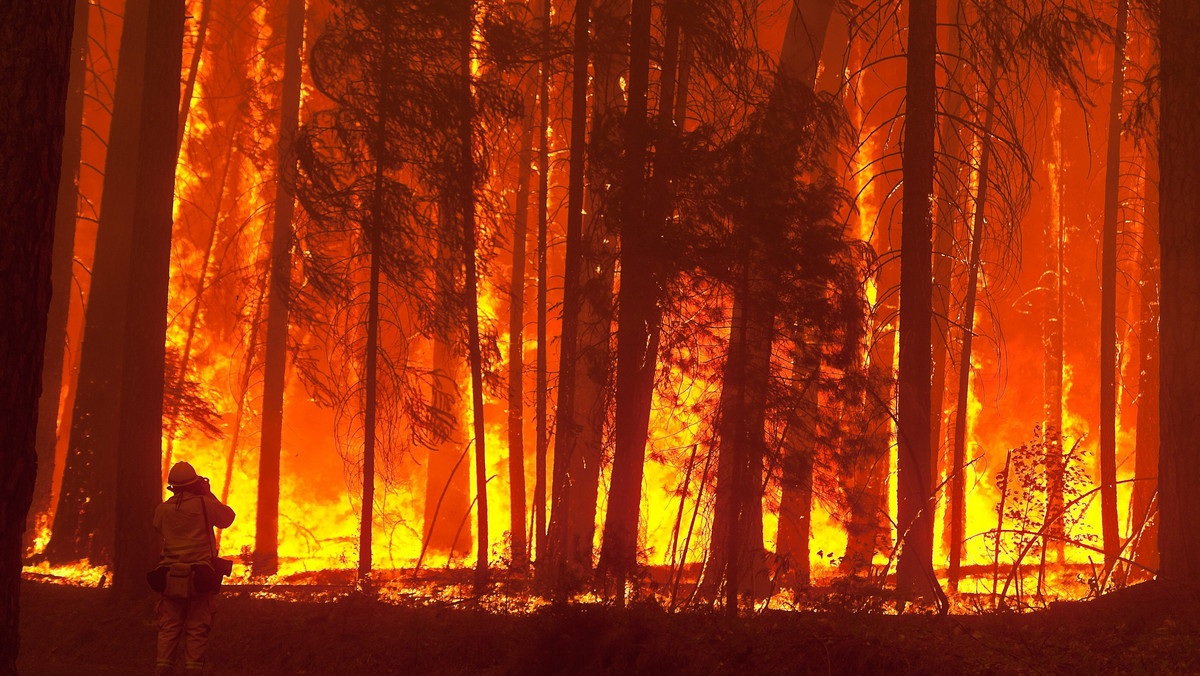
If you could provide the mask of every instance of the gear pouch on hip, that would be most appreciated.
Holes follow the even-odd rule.
[[[165,588],[163,593],[166,597],[178,599],[187,599],[194,595],[195,591],[194,576],[191,564],[183,563],[175,563],[170,566],[167,572]]]

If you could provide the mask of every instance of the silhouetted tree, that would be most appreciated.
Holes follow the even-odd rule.
[[[1159,472],[1159,550],[1161,558],[1160,578],[1175,581],[1193,581],[1200,572],[1200,533],[1195,526],[1200,520],[1200,493],[1194,489],[1200,482],[1200,459],[1193,427],[1200,414],[1200,398],[1194,385],[1200,381],[1200,354],[1195,348],[1200,322],[1200,240],[1195,236],[1200,216],[1200,179],[1194,159],[1200,155],[1200,138],[1194,116],[1200,108],[1200,51],[1195,49],[1195,36],[1200,33],[1200,4],[1184,0],[1161,0],[1159,29],[1161,89],[1159,156],[1160,160],[1161,295],[1160,302],[1161,398]]]
[[[137,175],[131,229],[139,254],[131,258],[128,274],[127,309],[123,342],[124,353],[138,358],[124,360],[120,388],[122,404],[117,441],[116,521],[126,526],[117,530],[113,560],[113,589],[123,597],[149,594],[143,574],[153,567],[158,555],[156,535],[149,528],[128,527],[144,521],[161,500],[160,470],[162,457],[164,383],[167,317],[178,122],[178,103],[185,10],[185,0],[155,0],[148,15],[146,51],[155,58],[146,58],[138,140]]]
[[[1118,0],[1115,33],[1106,161],[1103,243],[1101,266],[1100,368],[1100,451],[1101,516],[1105,571],[1112,571],[1122,550],[1118,517],[1116,475],[1116,442],[1118,343],[1116,307],[1118,214],[1120,202],[1121,143],[1128,0]]]
[[[930,412],[932,363],[931,336],[932,290],[932,228],[931,198],[933,188],[936,106],[936,36],[937,0],[911,0],[908,10],[908,44],[903,163],[903,220],[901,242],[900,317],[897,437],[898,448],[897,487],[897,523],[902,542],[897,571],[897,587],[906,593],[926,595],[939,588],[932,566],[933,535],[932,450],[930,436]]]
[[[115,513],[113,493],[116,481],[117,428],[120,417],[120,382],[124,359],[123,340],[132,242],[132,214],[135,206],[137,159],[143,86],[148,0],[129,0],[124,9],[118,70],[113,98],[113,116],[108,138],[103,195],[86,317],[76,396],[71,417],[70,441],[51,538],[43,554],[52,564],[88,559],[97,564],[106,563],[111,555]]]
[[[270,268],[267,292],[267,325],[264,353],[263,397],[256,519],[254,574],[274,575],[278,565],[279,460],[282,432],[284,381],[286,362],[289,290],[292,272],[290,249],[293,242],[294,191],[296,166],[295,142],[299,117],[305,0],[287,0],[283,83],[277,160],[278,170],[270,250]]]
[[[13,1],[0,3],[0,25],[4,26],[5,47],[0,53],[0,99],[4,104],[0,117],[0,144],[5,190],[0,203],[0,305],[5,321],[0,337],[4,378],[0,396],[0,428],[6,432],[6,450],[0,457],[0,478],[6,489],[0,492],[0,673],[15,675],[19,640],[19,595],[22,541],[37,471],[36,434],[38,401],[51,290],[51,270],[57,190],[59,186],[71,56],[74,0],[30,4]]]
[[[68,319],[73,279],[75,232],[80,198],[78,180],[81,159],[89,19],[89,5],[87,0],[77,0],[71,48],[71,73],[62,162],[67,180],[59,180],[52,269],[53,290],[47,323],[45,357],[42,372],[42,387],[38,407],[37,451],[39,469],[30,515],[48,514],[51,501],[64,366]],[[28,543],[36,532],[36,523],[31,522],[26,539]]]

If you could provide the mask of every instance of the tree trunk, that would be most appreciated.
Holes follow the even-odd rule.
[[[625,602],[625,581],[636,570],[638,528],[645,455],[645,424],[640,422],[641,410],[649,410],[649,402],[642,402],[637,390],[645,369],[654,370],[657,353],[649,354],[649,322],[656,306],[656,289],[648,249],[654,245],[653,237],[647,235],[645,170],[649,137],[648,104],[651,4],[649,0],[633,0],[630,17],[628,100],[624,127],[625,151],[622,174],[621,237],[621,279],[619,295],[618,365],[616,399],[616,444],[600,564],[606,581],[612,578],[620,604]]]
[[[52,293],[46,329],[46,346],[42,371],[42,388],[38,404],[37,447],[38,470],[30,513],[35,519],[26,532],[25,548],[29,548],[38,530],[36,519],[50,516],[60,403],[74,265],[74,246],[79,196],[78,177],[82,149],[84,90],[87,71],[86,59],[88,42],[89,8],[87,0],[76,0],[70,62],[70,82],[67,103],[62,159],[63,177],[58,186],[52,269]]]
[[[138,255],[131,257],[128,276],[127,309],[123,346],[125,354],[138,356],[124,361],[120,388],[122,404],[118,430],[118,448],[116,494],[116,535],[113,562],[113,591],[126,598],[150,594],[143,575],[153,567],[158,555],[155,533],[144,525],[161,499],[160,466],[162,455],[164,368],[170,270],[178,114],[178,93],[185,14],[185,0],[154,0],[148,13],[146,51],[155,56],[145,60],[144,85],[138,149],[136,191],[132,223],[133,242],[137,243]]]
[[[463,249],[468,316],[468,355],[471,374],[475,457],[477,526],[476,567],[474,583],[476,594],[481,593],[487,584],[489,576],[488,557],[489,550],[485,421],[484,415],[482,365],[479,324],[478,281],[476,262],[476,241],[475,188],[477,170],[474,152],[474,136],[475,110],[471,69],[475,2],[463,2],[464,14],[461,18],[463,33],[460,37],[462,87],[461,91],[462,105],[459,133],[461,166],[459,171]]]
[[[149,0],[128,0],[125,6],[120,45],[119,64],[113,98],[113,113],[107,147],[104,183],[75,402],[71,418],[70,442],[51,537],[44,554],[53,565],[88,559],[96,565],[110,561],[114,534],[117,432],[121,408],[120,393],[132,233],[133,210],[136,204],[136,188]]]
[[[52,283],[51,272],[57,190],[59,186],[69,80],[75,0],[36,3],[0,2],[0,24],[3,28],[5,48],[0,53],[0,102],[0,127],[9,132],[0,135],[0,170],[5,188],[0,197],[0,315],[5,318],[0,333],[0,364],[5,375],[0,384],[0,429],[5,430],[5,451],[0,454],[0,674],[15,676],[19,641],[19,597],[22,539],[37,472],[36,434],[38,401]]]
[[[1121,115],[1123,96],[1128,0],[1119,0],[1114,51],[1106,165],[1103,244],[1101,266],[1100,387],[1100,448],[1099,452],[1102,536],[1106,571],[1112,571],[1122,548],[1117,509],[1116,466],[1117,364],[1117,347],[1119,339],[1116,324],[1117,248],[1119,209],[1120,205]]]
[[[527,566],[525,527],[525,468],[523,434],[524,416],[524,328],[526,245],[528,226],[533,127],[539,119],[533,115],[535,93],[532,87],[527,87],[524,98],[522,130],[518,160],[518,175],[512,251],[509,328],[508,373],[508,461],[510,492],[510,538],[512,567],[523,571]]]
[[[972,225],[970,257],[968,266],[967,287],[962,316],[962,331],[952,460],[947,470],[950,475],[950,489],[948,510],[950,527],[948,585],[956,592],[960,576],[965,520],[965,492],[966,438],[975,307],[977,300],[985,213],[988,193],[989,169],[992,152],[992,131],[995,120],[997,66],[993,65],[991,80],[988,86],[986,110],[980,138],[982,146],[978,170],[978,189],[974,200],[975,206]]]
[[[1160,346],[1162,362],[1159,473],[1159,525],[1160,579],[1193,583],[1200,575],[1200,508],[1200,453],[1194,426],[1200,415],[1200,397],[1195,384],[1200,381],[1200,353],[1195,349],[1200,337],[1200,245],[1200,179],[1194,159],[1200,156],[1200,130],[1194,120],[1200,105],[1200,50],[1196,49],[1195,36],[1200,34],[1200,5],[1190,0],[1162,0],[1159,35],[1161,50],[1160,184],[1161,290]]]
[[[254,554],[252,565],[254,575],[270,576],[278,572],[278,523],[280,467],[284,386],[286,362],[291,266],[292,223],[295,205],[294,189],[296,169],[294,147],[299,117],[305,0],[288,0],[286,26],[284,66],[275,204],[270,250],[267,303],[267,333],[264,346],[263,394]]]
[[[931,203],[935,154],[936,86],[935,68],[937,0],[911,0],[909,7],[905,130],[903,148],[903,202],[901,256],[898,422],[897,522],[902,543],[897,570],[897,586],[902,593],[925,596],[940,591],[932,565],[933,535],[932,451],[930,440],[930,415],[932,364],[931,331],[932,309],[931,258],[932,254]]]
[[[176,155],[177,160],[181,156],[185,138],[187,123],[199,70],[199,66],[202,59],[208,28],[210,21],[212,5],[215,0],[199,0],[202,4],[195,43],[194,43],[179,110]]]
[[[364,376],[364,451],[362,467],[362,488],[359,541],[358,579],[363,583],[368,579],[372,568],[373,519],[377,415],[377,376],[378,340],[380,329],[379,307],[380,303],[379,293],[383,218],[383,162],[376,157],[372,212],[372,221],[368,235],[369,277]],[[384,135],[384,123],[380,121],[377,142],[381,149],[386,142]]]
[[[1159,317],[1158,164],[1157,156],[1147,153],[1144,159],[1147,174],[1144,183],[1144,223],[1141,242],[1141,277],[1139,281],[1140,315],[1138,327],[1139,367],[1135,451],[1135,475],[1130,506],[1131,532],[1136,539],[1133,554],[1134,561],[1153,572],[1158,568],[1157,534],[1158,526],[1156,493],[1159,453],[1159,407]]]
[[[536,433],[535,483],[533,502],[535,533],[535,560],[540,563],[545,552],[547,525],[546,503],[548,436],[547,404],[548,394],[547,378],[548,362],[547,309],[548,271],[547,267],[549,176],[549,71],[552,59],[550,54],[551,18],[551,0],[541,0],[542,12],[542,39],[546,46],[540,66],[539,79],[539,140],[538,163],[539,185],[538,189],[537,298],[537,365],[535,401]]]
[[[547,564],[542,570],[552,587],[558,587],[566,572],[566,550],[568,544],[564,516],[570,508],[571,496],[567,488],[567,468],[578,449],[578,432],[575,411],[577,345],[580,307],[580,275],[582,264],[581,240],[583,215],[584,177],[587,131],[587,102],[589,67],[589,28],[591,0],[576,0],[573,57],[571,126],[565,263],[560,342],[560,359],[553,466],[553,484],[551,521],[547,536]],[[564,518],[555,523],[556,514],[563,514]]]

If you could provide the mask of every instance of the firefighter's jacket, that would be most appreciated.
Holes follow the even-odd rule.
[[[181,491],[165,501],[156,508],[153,521],[155,528],[162,537],[163,545],[159,566],[165,566],[174,563],[202,563],[211,565],[214,552],[212,527],[225,528],[232,524],[235,515],[233,510],[207,492],[203,494]]]

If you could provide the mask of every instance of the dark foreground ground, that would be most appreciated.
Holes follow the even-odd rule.
[[[547,607],[530,614],[496,614],[460,607],[405,607],[354,596],[331,602],[291,602],[234,592],[223,596],[212,638],[209,675],[374,674],[705,674],[810,673],[814,674],[999,673],[1064,674],[1119,673],[1200,673],[1200,599],[1192,592],[1143,584],[1099,601],[1061,606],[1037,613],[939,617],[915,615],[769,612],[735,620],[707,613],[669,614],[651,605],[621,611],[596,606]],[[22,588],[20,673],[31,676],[152,674],[155,632],[151,604],[116,606],[104,590],[26,582]]]

